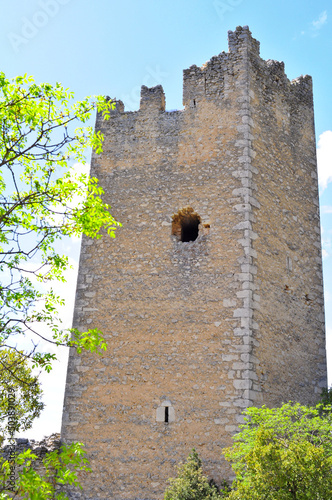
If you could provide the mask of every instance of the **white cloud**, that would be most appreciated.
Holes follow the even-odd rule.
[[[330,303],[332,299],[332,295],[330,291],[325,287],[324,291],[324,295],[325,305],[327,305],[327,303]],[[331,342],[332,340],[332,328],[330,328],[331,336]],[[332,351],[331,352],[332,354]]]
[[[331,239],[329,235],[330,231],[327,231],[327,234],[323,227],[321,227],[321,233],[322,253],[322,257],[326,259],[327,258],[330,256],[330,249],[332,248]]]
[[[324,214],[332,214],[332,206],[330,205],[324,205],[322,206],[321,207],[321,213]]]
[[[58,347],[57,350],[58,361],[53,364],[53,368],[50,373],[42,372],[39,378],[44,392],[42,399],[45,404],[45,408],[40,417],[35,420],[31,429],[16,434],[15,437],[21,437],[38,440],[55,432],[60,432],[64,393],[66,376],[66,371],[68,355],[69,351],[68,348],[62,348]],[[47,350],[51,353],[51,348]]]
[[[80,163],[77,162],[72,165],[70,169],[71,174],[73,177],[78,176],[82,174],[89,175],[90,171],[90,163],[88,162],[84,164]]]
[[[318,31],[327,21],[327,12],[326,10],[322,12],[321,13],[318,19],[313,21],[312,22],[312,28],[316,31]]]
[[[317,19],[313,20],[308,26],[308,30],[303,30],[300,32],[301,36],[305,36],[307,35],[313,38],[318,37],[319,33],[322,28],[327,22],[328,15],[326,10],[320,13]]]
[[[40,341],[38,346],[41,351],[45,351],[57,354],[57,361],[52,363],[52,369],[50,373],[42,372],[39,378],[44,392],[42,400],[45,404],[45,408],[39,419],[35,420],[31,429],[22,432],[14,437],[23,437],[31,439],[41,440],[45,436],[47,436],[54,432],[60,432],[63,402],[65,385],[67,363],[69,351],[66,347],[57,347],[44,341]],[[54,291],[65,299],[65,306],[61,308],[62,326],[65,328],[71,327],[74,304],[78,264],[77,260],[71,259],[68,260],[73,267],[66,270],[64,274],[66,281],[65,283],[55,281],[52,283]]]
[[[65,210],[64,205],[70,209],[74,209],[82,204],[86,197],[86,190],[82,188],[81,192],[77,191],[72,197],[67,199],[65,202],[58,205],[53,206],[48,219],[50,223],[54,223],[60,225],[63,223],[63,214]],[[78,182],[80,185],[79,178],[83,175],[88,177],[90,170],[90,164],[74,163],[69,170],[70,180],[73,182]],[[73,236],[74,239],[78,237]]]
[[[15,435],[15,437],[23,437],[31,439],[41,440],[45,436],[49,435],[54,432],[60,432],[61,421],[66,375],[67,362],[69,352],[68,348],[55,346],[45,341],[40,340],[38,344],[39,350],[57,354],[57,361],[52,363],[52,369],[50,373],[42,372],[39,379],[43,388],[44,392],[42,400],[45,404],[45,408],[39,419],[35,420],[31,429]],[[57,242],[56,247],[57,252],[61,250],[69,256],[69,267],[64,273],[65,282],[61,282],[56,280],[52,281],[51,285],[55,293],[65,300],[65,306],[59,308],[63,328],[70,328],[72,323],[78,267],[78,258],[79,248],[77,244],[77,238],[73,238],[75,244],[70,244],[68,240],[64,240]],[[76,163],[71,170],[72,176],[89,173],[90,166]],[[43,333],[47,337],[52,337],[49,329],[44,325],[40,325],[39,331]],[[43,283],[37,283],[33,280],[36,285],[43,291],[47,291],[48,285]],[[78,195],[71,203],[73,206],[81,201]],[[31,346],[27,340],[27,349]],[[31,264],[31,270],[35,267]]]
[[[318,177],[319,185],[322,192],[325,188],[326,189],[328,183],[332,182],[332,130],[328,130],[324,132],[319,136],[317,151]],[[329,211],[324,213],[330,213]]]
[[[322,239],[322,258],[325,259],[329,258],[330,257],[331,241],[330,239]]]

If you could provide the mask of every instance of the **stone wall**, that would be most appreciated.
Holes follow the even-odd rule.
[[[40,441],[30,440],[26,438],[15,438],[15,443],[7,444],[0,448],[0,456],[5,460],[12,461],[16,455],[30,449],[33,454],[37,456],[37,458],[33,463],[33,469],[42,476],[45,470],[42,461],[46,454],[55,450],[59,450],[61,445],[60,434],[54,433]],[[16,467],[13,471],[12,480],[17,479],[18,470]],[[0,493],[5,485],[0,484]],[[12,487],[8,479],[6,486]],[[8,490],[6,492],[10,494]]]
[[[255,238],[252,243],[255,253],[255,283],[260,299],[253,312],[253,320],[260,326],[256,336],[260,344],[255,350],[255,356],[259,361],[259,369],[256,374],[261,393],[261,402],[277,405],[290,399],[306,404],[314,404],[326,383],[325,332],[320,229],[312,87],[311,77],[305,76],[290,82],[285,75],[283,63],[251,57],[250,64],[256,78],[251,79],[251,118],[252,149],[255,154],[252,162],[255,172],[253,177],[256,203],[253,209]]]
[[[262,60],[259,55],[259,45],[246,26],[229,33],[229,52],[214,57],[201,68],[194,66],[184,71],[183,111],[166,112],[163,87],[142,88],[140,111],[126,113],[120,101],[108,122],[97,116],[96,128],[105,134],[104,154],[92,158],[92,174],[99,178],[114,216],[124,224],[113,241],[106,237],[94,242],[83,238],[73,326],[83,329],[99,327],[108,341],[108,351],[102,356],[70,353],[63,418],[62,437],[65,441],[77,440],[85,442],[94,471],[84,483],[83,499],[108,499],[161,498],[169,477],[176,474],[175,465],[195,447],[203,460],[204,472],[217,481],[230,475],[230,470],[221,455],[222,448],[228,446],[242,419],[241,410],[253,404],[276,405],[291,399],[306,403],[314,402],[326,380],[321,262],[311,80],[308,76],[289,83],[281,63]],[[176,226],[188,212],[197,214],[198,236],[194,241],[181,241],[184,229]]]
[[[60,434],[54,432],[52,435],[45,437],[42,441],[37,441],[32,439],[22,438],[16,438],[15,441],[14,452],[17,454],[21,453],[29,448],[38,458],[42,459],[46,453],[48,453],[60,448],[61,444],[60,438]],[[1,456],[7,460],[11,451],[13,447],[7,444],[1,448]]]

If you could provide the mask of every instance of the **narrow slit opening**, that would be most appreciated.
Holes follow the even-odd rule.
[[[169,407],[166,406],[165,409],[165,423],[168,423],[169,421]]]

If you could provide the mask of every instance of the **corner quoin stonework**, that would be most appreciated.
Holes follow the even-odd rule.
[[[184,71],[183,111],[166,112],[163,87],[142,88],[140,110],[126,113],[120,101],[108,122],[97,116],[96,128],[105,134],[104,153],[92,158],[92,174],[99,178],[114,216],[124,224],[113,241],[106,237],[96,241],[83,238],[73,326],[81,329],[100,328],[108,339],[108,351],[102,356],[70,353],[63,417],[62,439],[84,441],[94,472],[82,480],[84,499],[161,499],[169,477],[176,475],[176,466],[195,447],[203,460],[205,473],[217,481],[231,474],[221,454],[242,421],[241,411],[251,405],[275,406],[289,400],[312,404],[327,385],[320,233],[312,88],[311,77],[303,76],[289,82],[281,62],[260,59],[259,45],[246,26],[229,33],[229,51],[214,57],[200,68],[195,65]],[[181,230],[171,232],[175,215],[187,211],[197,214],[199,236],[193,241],[181,241]]]

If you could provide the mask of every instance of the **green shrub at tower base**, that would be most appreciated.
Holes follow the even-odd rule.
[[[169,480],[170,484],[169,488],[165,492],[164,500],[217,500],[225,497],[226,492],[229,492],[227,487],[219,489],[213,481],[209,481],[207,477],[203,475],[202,466],[202,462],[194,448],[189,455],[185,464],[178,466],[178,476]]]
[[[241,426],[241,430],[234,438],[233,446],[224,450],[224,454],[227,460],[231,462],[236,476],[229,499],[235,500],[292,500],[327,500],[332,498],[332,419],[331,406],[318,405],[312,408],[289,402],[278,408],[248,408],[245,412],[245,424]]]

